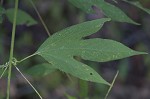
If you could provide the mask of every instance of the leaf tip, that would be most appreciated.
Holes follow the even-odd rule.
[[[113,20],[110,18],[102,18],[106,21],[105,22]]]
[[[105,80],[102,81],[104,82],[99,82],[106,85],[111,86],[111,84]]]
[[[132,23],[136,25],[142,25],[140,23],[134,22]]]
[[[142,52],[136,51],[136,55],[145,55],[150,53],[144,52]]]
[[[107,21],[111,21],[111,18],[107,18]]]

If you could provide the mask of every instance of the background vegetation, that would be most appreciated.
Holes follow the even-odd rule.
[[[138,56],[134,56],[126,59],[109,62],[101,63],[83,61],[88,64],[104,77],[108,82],[111,82],[117,70],[121,70],[115,84],[108,98],[111,99],[150,99],[150,78],[150,70],[149,66],[150,62],[150,57],[147,55],[143,56],[142,55]],[[135,25],[131,24],[112,21],[105,24],[101,31],[95,34],[88,37],[88,38],[92,38],[96,37],[112,39],[118,41],[135,50],[148,52],[149,54],[150,48],[150,19],[150,15],[133,6],[129,5],[122,1],[118,1],[120,8],[126,12],[128,16],[129,16],[138,23],[142,25]],[[48,27],[50,31],[51,35],[56,32],[65,28],[69,26],[89,20],[100,18],[104,17],[104,16],[101,10],[95,7],[96,14],[87,14],[80,10],[75,7],[66,0],[34,0],[34,2]],[[23,58],[30,54],[35,52],[48,36],[39,19],[35,11],[32,6],[28,0],[19,0],[19,8],[29,13],[34,19],[38,21],[38,24],[32,26],[22,25],[17,26],[15,49],[15,57],[19,59]],[[64,94],[66,93],[73,96],[78,96],[79,93],[82,94],[79,90],[79,83],[77,78],[71,76],[71,79],[64,73],[58,71],[43,77],[39,75],[35,77],[27,75],[28,78],[34,85],[42,94],[47,99],[66,99]],[[13,75],[11,83],[11,96],[15,99],[38,99],[37,95],[16,70],[13,70]],[[7,18],[4,18],[3,23],[4,24],[0,24],[0,63],[2,64],[8,60],[9,56],[9,50],[11,38],[12,23],[9,22]],[[104,85],[88,82],[89,87],[88,90],[89,90],[88,95],[89,99],[99,99],[104,97],[108,89],[108,87]],[[23,62],[19,67],[23,73],[29,68],[36,64],[41,63],[45,61],[38,57],[35,57],[30,60]],[[6,78],[2,78],[4,79],[0,79],[0,96],[1,98],[5,97],[7,82]],[[4,8],[9,8],[14,7],[14,0],[4,0],[3,5]],[[140,1],[146,8],[150,8],[150,2],[145,0]],[[114,3],[111,0],[107,1]]]

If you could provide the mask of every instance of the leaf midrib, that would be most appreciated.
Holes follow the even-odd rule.
[[[93,49],[91,48],[92,49],[88,48],[58,48],[47,50],[50,48],[45,48],[47,49],[44,49],[40,52],[38,53],[42,53],[45,52],[50,51],[50,52],[54,50],[54,51],[63,50],[86,50],[84,51],[88,50],[95,51],[108,52],[112,52],[110,53],[117,52],[119,51],[108,51],[106,49],[104,50]],[[126,53],[130,51],[120,51],[118,52],[120,53]]]

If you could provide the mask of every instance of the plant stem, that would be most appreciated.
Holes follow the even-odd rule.
[[[8,67],[6,67],[2,73],[0,77],[0,80],[2,78]]]
[[[10,84],[11,76],[12,62],[13,57],[14,45],[15,38],[16,24],[17,17],[18,7],[18,0],[15,0],[15,9],[14,13],[13,26],[12,32],[11,45],[10,51],[9,64],[8,75],[7,88],[7,99],[9,99],[10,95]]]
[[[38,54],[39,53],[35,53],[33,54],[28,56],[24,58],[19,61],[16,62],[19,63],[20,63],[34,56]]]
[[[109,88],[109,90],[108,90],[106,95],[104,99],[108,99],[107,98],[114,84],[119,73],[119,72],[118,70]]]
[[[18,69],[15,65],[15,67],[17,70],[28,83],[33,89],[37,94],[38,95],[40,99],[43,99],[41,95],[40,94],[30,82],[23,74],[19,69],[19,67]]]
[[[48,28],[42,18],[40,14],[32,0],[29,0],[31,3],[37,14],[40,20],[46,31],[49,37],[51,35],[48,29]]]

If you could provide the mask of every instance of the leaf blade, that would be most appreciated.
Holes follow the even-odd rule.
[[[41,56],[50,63],[57,69],[58,69],[63,72],[68,73],[74,76],[84,80],[89,81],[100,83],[106,84],[107,85],[111,85],[103,79],[97,72],[90,67],[82,63],[70,58],[68,60],[68,57],[61,57],[45,54],[47,53],[39,53],[40,57]]]
[[[47,39],[41,46],[38,50],[38,51],[43,50],[44,50],[44,49],[47,45],[48,47],[50,43],[53,48],[56,44],[56,43],[64,41],[62,42],[65,42],[65,39],[67,43],[68,41],[66,40],[78,40],[82,38],[83,37],[88,36],[98,31],[104,24],[106,22],[110,21],[110,18],[101,18],[103,19],[99,19],[90,21],[84,22],[80,24],[71,26],[72,27],[67,28],[55,33],[55,34],[51,36],[51,39]]]
[[[96,6],[100,8],[101,8],[104,13],[104,15],[105,15],[115,21],[121,22],[125,22],[137,25],[139,25],[139,24],[135,22],[125,14],[122,10],[115,6],[103,0],[68,0],[68,1],[78,8],[79,8],[86,12],[87,13],[93,13],[94,11],[92,8],[92,6]]]
[[[47,61],[52,64],[55,68],[79,78],[84,80],[89,81],[110,85],[110,84],[101,77],[97,72],[87,65],[82,63],[78,61],[73,57],[77,56],[81,56],[84,60],[90,60],[100,62],[105,62],[107,61],[119,59],[135,55],[143,54],[147,53],[134,51],[120,43],[115,41],[104,39],[83,39],[83,37],[87,36],[92,34],[98,30],[98,26],[102,27],[104,23],[108,21],[108,19],[99,19],[97,20],[89,21],[87,22],[72,26],[57,33],[47,39],[39,48],[36,52],[37,54],[41,56]],[[87,27],[83,29],[87,29],[84,32],[82,28],[78,28],[81,27]],[[96,52],[95,53],[95,54],[92,53]],[[75,34],[77,35],[72,35]]]
[[[115,6],[111,4],[101,0],[100,0],[97,2],[95,3],[99,5],[96,6],[100,7],[106,16],[111,18],[112,20],[120,22],[125,22],[137,25],[139,25],[139,24],[135,22],[125,14],[122,10]]]
[[[34,77],[40,77],[45,76],[57,70],[55,68],[50,65],[52,64],[46,63],[42,63],[44,64],[39,64],[32,67],[27,70],[26,73]]]
[[[17,23],[15,24],[20,25],[26,24],[28,26],[34,25],[38,23],[28,14],[22,10],[19,9],[18,12],[17,19]],[[12,23],[13,23],[13,19],[14,15],[13,17],[14,13],[14,8],[10,8],[12,9],[7,9],[6,12],[6,16],[7,16],[9,21]]]

